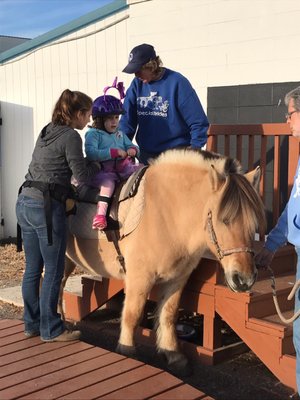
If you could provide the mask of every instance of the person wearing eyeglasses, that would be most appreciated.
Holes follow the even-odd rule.
[[[125,113],[121,116],[119,129],[133,141],[134,136],[140,149],[140,161],[147,165],[149,158],[155,158],[165,150],[182,147],[202,148],[206,143],[209,123],[196,92],[188,80],[182,74],[163,67],[161,59],[157,55],[153,46],[149,44],[141,44],[131,50],[128,63],[123,72],[136,75],[126,93],[124,104]]]
[[[277,249],[288,242],[294,245],[297,256],[297,265],[296,280],[300,279],[300,158],[299,158],[293,186],[288,203],[278,220],[277,224],[271,231],[268,236],[263,248],[255,257],[256,264],[258,268],[269,267]],[[285,103],[288,108],[288,111],[285,116],[290,128],[292,135],[300,141],[300,86],[286,94],[285,99]],[[293,340],[296,353],[296,376],[298,392],[300,392],[300,317],[293,322]],[[300,294],[298,289],[295,296],[295,311],[298,311],[300,307]]]

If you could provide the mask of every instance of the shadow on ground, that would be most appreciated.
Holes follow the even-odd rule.
[[[193,374],[189,377],[185,378],[181,378],[184,382],[193,386],[204,392],[216,400],[279,400],[290,399],[294,392],[281,384],[276,378],[252,352],[249,351],[226,362],[213,366],[208,366],[197,363],[193,363]],[[120,312],[117,310],[103,309],[99,309],[77,324],[82,332],[82,340],[93,345],[105,348],[111,351],[115,351],[120,327]],[[141,361],[161,369],[168,370],[164,358],[150,347],[139,345],[137,347],[137,359]]]

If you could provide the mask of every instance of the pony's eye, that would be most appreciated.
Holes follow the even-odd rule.
[[[227,227],[230,223],[228,219],[224,219],[223,222]]]

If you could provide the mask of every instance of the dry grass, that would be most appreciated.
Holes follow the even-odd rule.
[[[25,259],[24,252],[16,252],[16,244],[5,244],[0,246],[0,288],[16,286],[21,283],[25,267]]]

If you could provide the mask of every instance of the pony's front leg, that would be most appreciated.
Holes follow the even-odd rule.
[[[135,357],[135,350],[134,335],[141,318],[147,298],[152,286],[151,280],[146,276],[139,277],[135,275],[131,277],[126,275],[125,285],[126,291],[121,320],[121,329],[119,341],[117,348],[118,353],[131,357]]]
[[[186,376],[190,375],[192,371],[187,359],[179,350],[178,341],[176,331],[176,324],[180,300],[185,283],[184,281],[174,283],[169,282],[165,284],[165,288],[163,296],[160,302],[158,310],[157,333],[157,343],[158,351],[162,353],[167,357],[168,367],[175,375]]]
[[[63,294],[64,290],[67,280],[71,274],[74,270],[76,266],[76,264],[71,261],[66,255],[65,257],[65,262],[64,275],[61,283],[59,296],[58,303],[58,313],[60,313],[63,320],[64,322],[65,320],[65,316],[63,308]]]

